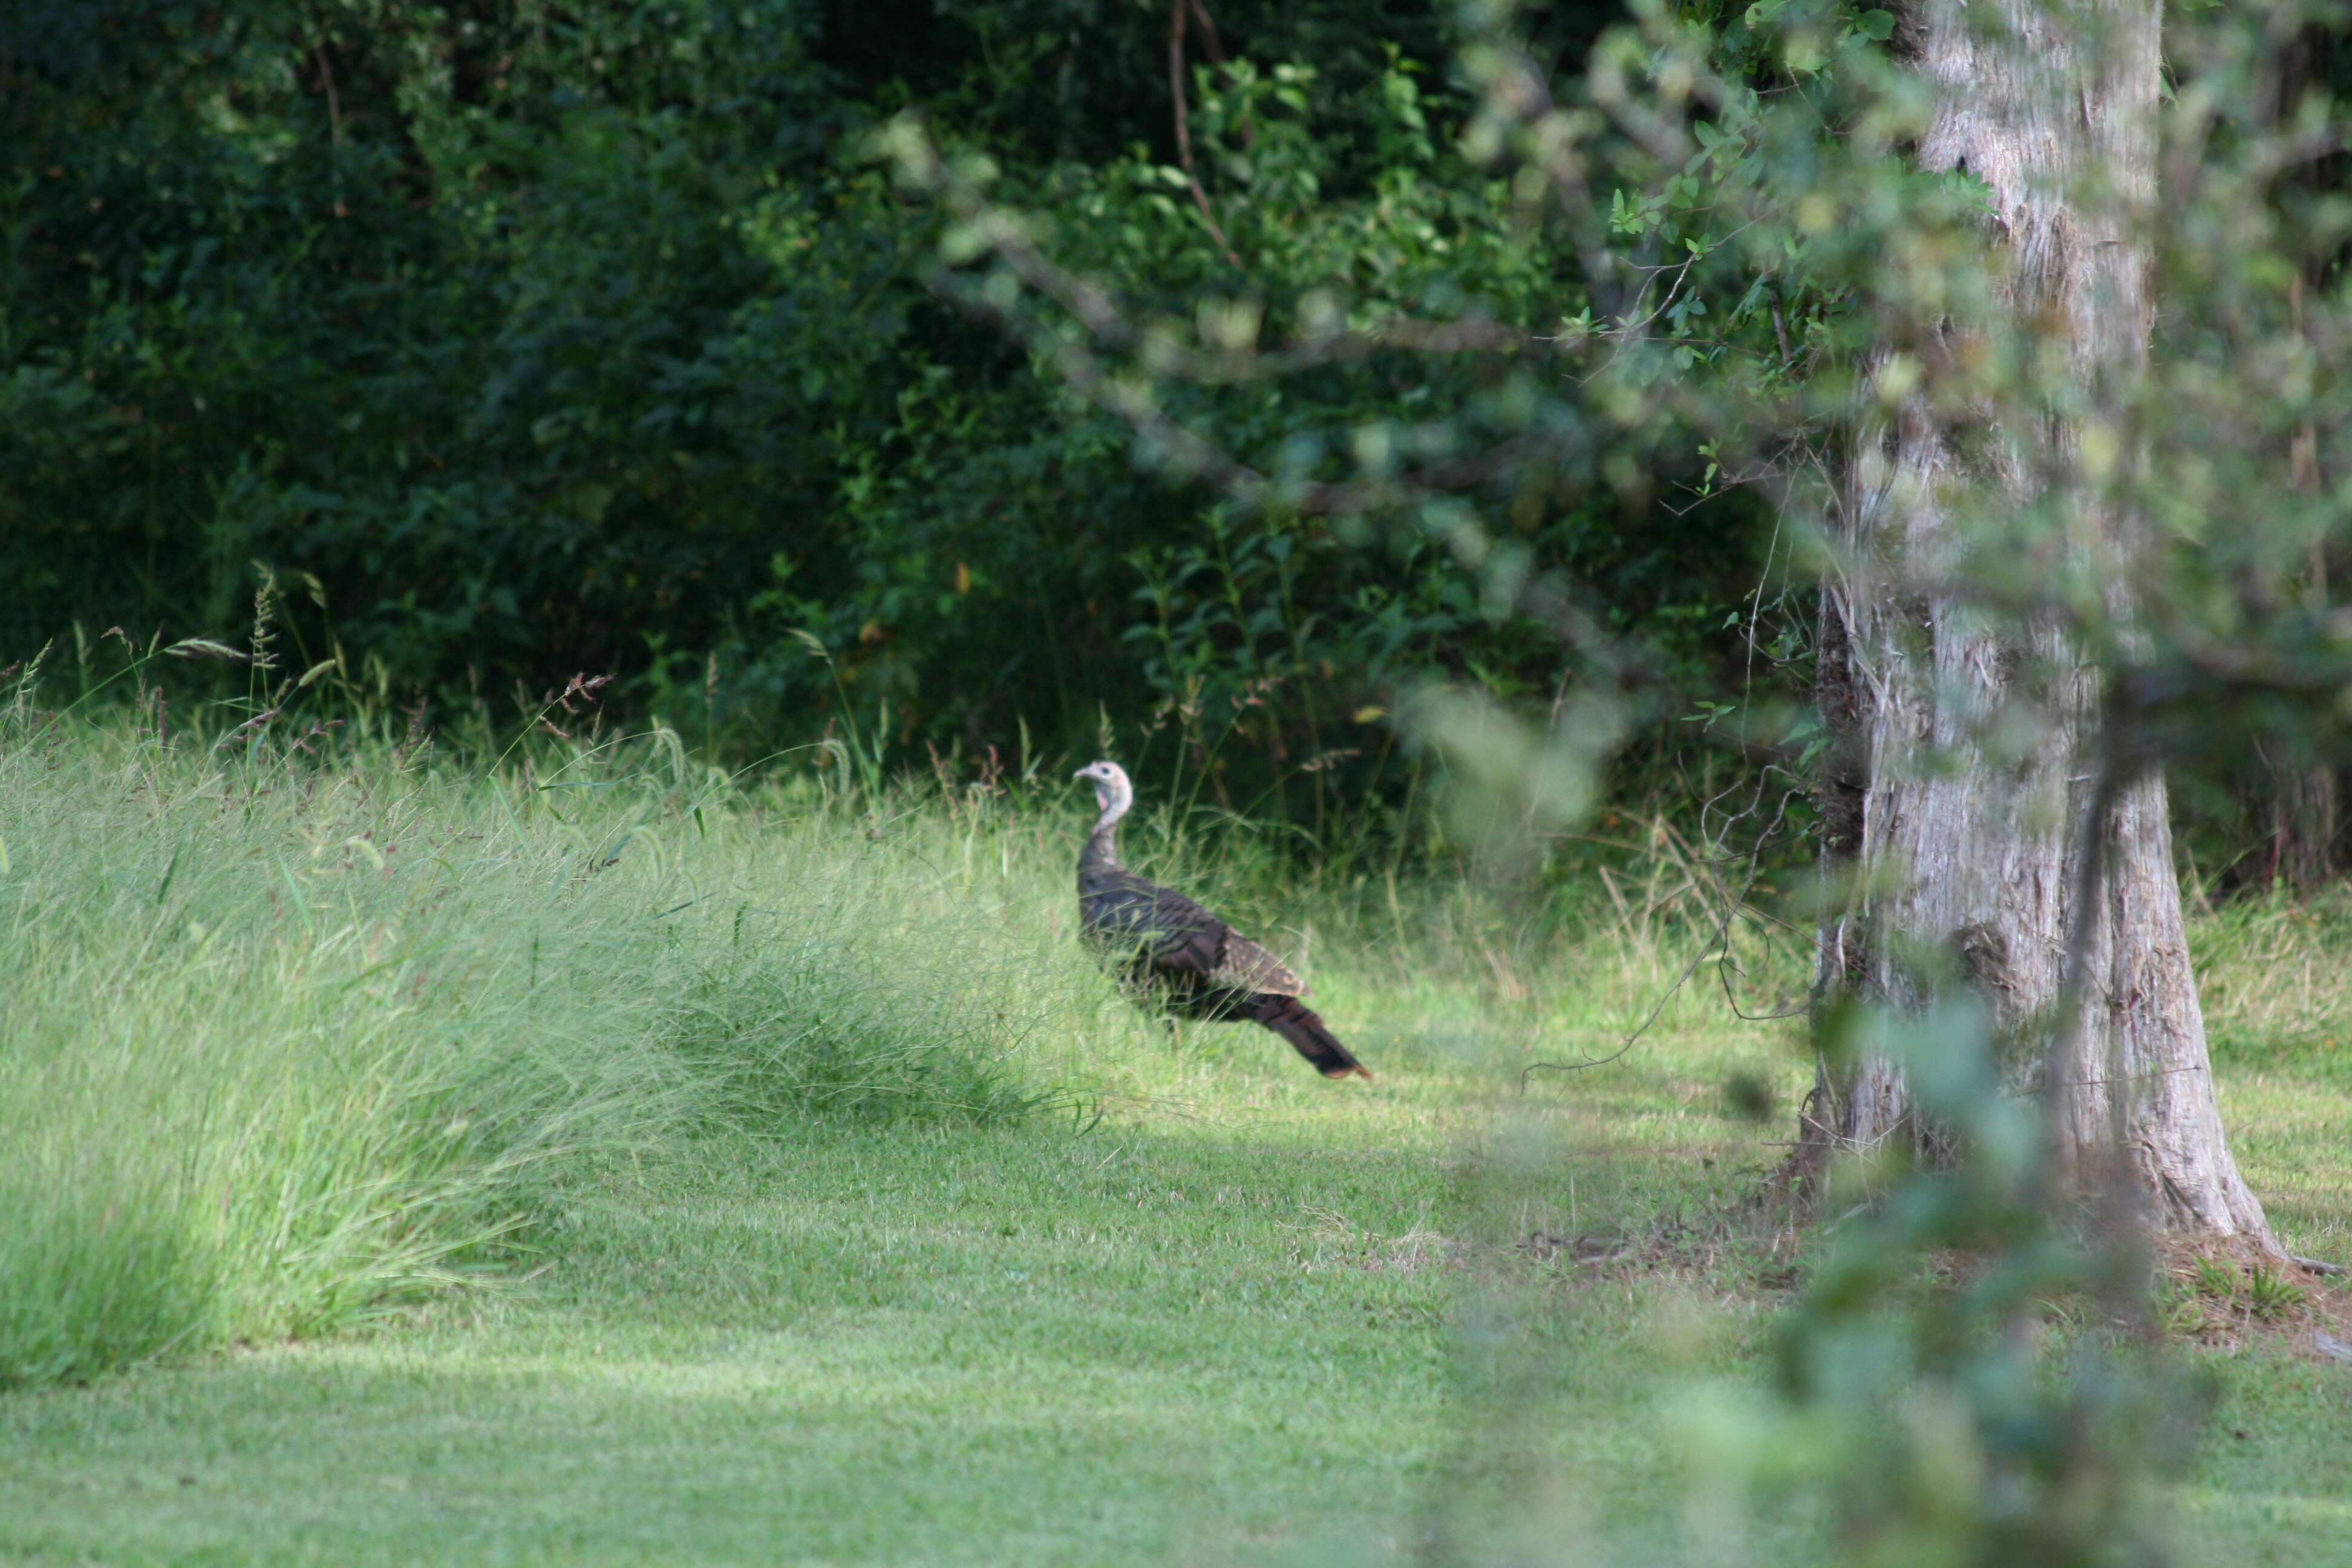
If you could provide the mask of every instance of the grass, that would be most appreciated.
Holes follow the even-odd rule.
[[[1204,852],[1162,823],[1133,847],[1213,895],[1308,970],[1318,1005],[1381,1078],[1327,1085],[1263,1032],[1141,1022],[1072,942],[1069,807],[971,795],[859,810],[818,795],[726,790],[662,747],[556,756],[483,779],[413,756],[339,766],[227,765],[96,733],[2,753],[0,1182],[39,1201],[0,1208],[14,1392],[0,1395],[0,1562],[1823,1563],[1836,1554],[1816,1501],[1737,1497],[1698,1456],[1762,1374],[1802,1241],[1742,1210],[1808,1072],[1791,1024],[1742,1026],[1688,987],[1620,1062],[1516,1088],[1525,1064],[1612,1051],[1689,957],[1698,883],[1669,838],[1618,867],[1594,919],[1549,920],[1473,888],[1359,882],[1288,894],[1238,837]],[[2352,949],[2352,917],[2332,906],[2209,910],[2195,931],[2237,1152],[2295,1251],[2346,1258],[2352,1083],[2327,955]],[[2184,1562],[2338,1563],[2352,1502],[2340,1442],[2352,1377],[2248,1312],[2246,1331],[2186,1352],[2215,1381],[2218,1414],[2172,1500]],[[1748,954],[1761,993],[1796,980],[1799,951]]]
[[[692,1129],[801,1110],[846,1118],[997,1120],[1043,1110],[1052,1093],[1014,1083],[1006,1062],[1026,1039],[1101,1016],[1133,1029],[1079,961],[974,905],[942,898],[935,871],[907,847],[834,832],[821,814],[777,832],[757,810],[719,809],[675,751],[560,759],[555,776],[447,776],[415,758],[361,767],[236,762],[108,733],[36,733],[23,724],[0,752],[0,1384],[84,1376],[171,1351],[334,1331],[446,1285],[545,1206],[538,1189],[560,1157],[657,1143]]]

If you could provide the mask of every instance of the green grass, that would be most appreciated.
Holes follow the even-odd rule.
[[[1041,1112],[1057,1103],[1050,1084],[1015,1081],[1012,1055],[1051,1030],[1136,1027],[1079,959],[954,892],[922,854],[957,847],[943,832],[919,848],[837,829],[822,811],[777,824],[662,746],[585,753],[494,782],[445,774],[418,758],[321,767],[305,757],[221,763],[200,743],[167,750],[111,732],[46,731],[20,715],[0,748],[0,1385],[88,1375],[175,1350],[332,1331],[448,1284],[545,1206],[539,1191],[562,1160],[784,1114],[982,1122]]]
[[[1743,1207],[1807,1077],[1793,1024],[1740,1025],[1695,984],[1620,1063],[1516,1088],[1523,1065],[1612,1050],[1693,951],[1690,863],[1663,839],[1570,921],[1456,885],[1286,889],[1247,839],[1140,832],[1133,847],[1223,901],[1309,971],[1318,1005],[1381,1077],[1328,1085],[1262,1031],[1144,1023],[1074,948],[1068,869],[1076,810],[1034,800],[908,798],[886,808],[721,787],[662,747],[560,760],[497,781],[383,766],[226,768],[100,735],[2,752],[0,1185],[38,1200],[0,1209],[1,1301],[20,1388],[0,1395],[0,1563],[1824,1563],[1835,1555],[1817,1505],[1731,1498],[1694,1454],[1764,1374],[1780,1269],[1805,1244]],[[2196,931],[2238,1152],[2296,1250],[2346,1258],[2352,1070],[2327,955],[2352,951],[2352,922],[2333,909],[2210,912]],[[2341,1450],[2352,1377],[2271,1333],[2188,1353],[2219,1380],[2219,1412],[2172,1500],[2186,1562],[2341,1563],[2352,1489]],[[1725,1091],[1735,1072],[1760,1081],[1780,1109],[1759,1126]],[[1798,979],[1801,951],[1750,953],[1763,993]]]

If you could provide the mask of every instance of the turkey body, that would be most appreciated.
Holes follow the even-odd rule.
[[[1196,1019],[1256,1022],[1286,1040],[1325,1077],[1372,1076],[1302,1000],[1308,987],[1279,960],[1194,900],[1131,872],[1118,860],[1115,839],[1117,823],[1131,802],[1131,785],[1117,764],[1097,762],[1077,775],[1094,780],[1105,812],[1080,854],[1077,879],[1082,931],[1089,942],[1118,963],[1129,984],[1151,991],[1171,1011]]]

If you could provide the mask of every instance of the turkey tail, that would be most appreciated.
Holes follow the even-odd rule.
[[[1293,996],[1264,994],[1253,998],[1248,1016],[1286,1039],[1324,1076],[1337,1079],[1353,1074],[1369,1079],[1372,1076],[1330,1032],[1318,1016]]]

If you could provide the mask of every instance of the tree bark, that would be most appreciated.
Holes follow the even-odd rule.
[[[2341,817],[2335,770],[2323,763],[2292,762],[2267,766],[2265,775],[2269,846],[2266,868],[2268,880],[2285,883],[2298,894],[2309,895],[2334,880],[2338,873],[2338,842],[2341,832]]]
[[[2335,879],[2340,869],[2341,806],[2335,768],[2307,757],[2265,759],[2263,805],[2269,840],[2264,879],[2306,896]],[[2281,133],[2314,86],[2324,87],[2332,73],[2335,38],[2329,26],[2306,23],[2279,47],[2269,101],[2260,106],[2263,120],[2273,134]],[[2288,482],[2295,490],[2309,493],[2320,488],[2318,430],[2307,420],[2293,434],[2287,457]],[[2340,155],[2305,163],[2291,177],[2315,194],[2346,183]],[[2308,260],[2290,299],[2296,332],[2305,331],[2305,292],[2327,287],[2327,265]],[[2315,543],[2299,589],[2311,604],[2325,604],[2327,588],[2327,564],[2324,546]]]
[[[1948,398],[1900,390],[1880,361],[1874,405],[1888,409],[1858,433],[1839,510],[1848,571],[1825,589],[1820,700],[1832,743],[1822,787],[1826,869],[1856,890],[1819,931],[1819,989],[1916,1010],[1946,985],[1970,987],[1991,1012],[2005,1079],[2020,1093],[2051,1091],[2059,1159],[2081,1178],[2113,1181],[2117,1153],[2150,1223],[2179,1235],[2240,1237],[2276,1252],[2261,1206],[2238,1174],[2221,1126],[2187,946],[2162,775],[2149,772],[2102,784],[2099,669],[2052,618],[2018,625],[1949,588],[1969,568],[1969,510],[2063,501],[2055,560],[2015,560],[2016,572],[2050,573],[2065,560],[2116,559],[2132,549],[2134,520],[2097,499],[2096,471],[2117,458],[2100,412],[2145,362],[2150,322],[2147,249],[2134,237],[2154,205],[2159,13],[2156,0],[2095,0],[2046,6],[2034,0],[1923,0],[1907,32],[1939,103],[1918,154],[1928,170],[1964,169],[1990,186],[1993,247],[2004,266],[1986,324],[1908,323],[1917,352],[1966,360],[1972,332],[2017,331],[2079,393],[2069,410],[2026,419],[1989,405],[1956,413]],[[1803,1132],[1816,1146],[1866,1151],[1897,1141],[1937,1152],[1896,1062],[1870,1055],[1841,1069],[1823,1065]],[[2082,967],[2074,1049],[2053,1068],[2049,1051],[2076,941]],[[2079,886],[2095,801],[2105,805],[2108,851],[2087,904]]]

